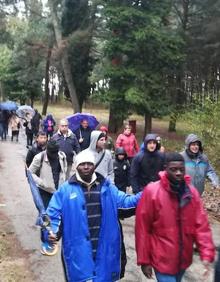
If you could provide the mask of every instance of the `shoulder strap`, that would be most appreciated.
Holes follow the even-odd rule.
[[[39,178],[40,174],[40,173],[42,166],[44,158],[45,152],[46,151],[42,151],[41,156],[40,162],[40,166],[36,174]]]
[[[105,149],[101,157],[97,163],[96,162],[95,169],[99,166],[105,155],[106,152]]]

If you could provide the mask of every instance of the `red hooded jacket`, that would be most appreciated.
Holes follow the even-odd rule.
[[[176,193],[171,190],[167,176],[167,173],[164,171],[159,173],[161,179],[157,182],[151,183],[145,188],[141,199],[139,202],[136,213],[136,223],[135,227],[137,260],[138,265],[150,265],[158,271],[167,274],[174,275],[180,271],[185,269],[191,265],[193,253],[193,243],[195,242],[199,250],[201,260],[205,260],[211,262],[214,260],[215,250],[209,225],[206,213],[203,208],[202,202],[196,189],[189,184],[190,180],[190,176],[185,176],[185,181],[189,188],[190,196],[187,203],[181,208]]]

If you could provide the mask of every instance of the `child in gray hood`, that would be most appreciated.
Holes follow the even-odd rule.
[[[113,161],[112,156],[110,151],[105,149],[106,136],[105,135],[102,131],[94,130],[91,134],[90,143],[89,147],[85,150],[83,151],[88,151],[92,152],[95,158],[95,168],[96,166],[95,172],[99,173],[100,174],[105,178],[106,178],[110,179],[113,184],[114,182],[114,178]]]
[[[189,134],[186,139],[185,142],[185,150],[181,153],[184,158],[186,171],[186,174],[190,175],[192,183],[201,195],[202,195],[203,192],[205,187],[205,179],[208,178],[211,182],[213,187],[216,188],[219,186],[219,179],[215,171],[211,165],[209,161],[207,156],[203,153],[203,149],[201,140],[199,139],[197,135],[193,134]]]

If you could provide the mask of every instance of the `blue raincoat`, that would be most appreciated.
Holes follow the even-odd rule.
[[[81,282],[91,280],[94,282],[110,282],[120,280],[120,232],[118,222],[118,208],[130,208],[136,206],[141,196],[141,193],[133,196],[125,194],[124,192],[118,190],[116,186],[109,181],[105,179],[101,186],[101,197],[102,215],[99,238],[98,246],[95,260],[93,260],[92,253],[92,249],[87,219],[86,205],[84,195],[82,190],[80,184],[76,182],[72,183],[66,182],[55,192],[48,207],[47,212],[51,220],[51,226],[54,233],[57,233],[62,220],[62,249],[68,282]]]

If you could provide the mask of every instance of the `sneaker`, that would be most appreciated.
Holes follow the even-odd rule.
[[[49,244],[48,242],[44,242],[43,244],[42,242],[40,253],[41,251],[41,254],[49,256],[52,256],[56,254],[58,250],[58,244],[56,243],[53,245]]]

